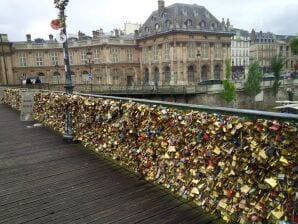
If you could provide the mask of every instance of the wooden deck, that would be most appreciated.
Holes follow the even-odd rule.
[[[176,199],[163,190],[139,178],[109,161],[103,158],[97,157],[85,150],[81,146],[73,144],[67,144],[62,141],[62,137],[43,127],[28,128],[27,126],[32,126],[33,122],[19,122],[19,112],[14,111],[5,105],[0,105],[0,223],[10,224],[25,223],[53,223],[57,224],[66,223],[76,224],[89,223],[146,223],[150,224],[159,223],[186,223],[195,223],[199,224],[210,223],[220,223],[220,220],[198,208],[193,207]]]

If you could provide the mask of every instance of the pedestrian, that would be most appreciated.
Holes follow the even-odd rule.
[[[35,84],[40,84],[41,82],[40,78],[38,76],[35,81]]]
[[[32,84],[32,82],[30,78],[27,78],[26,80],[26,84]]]

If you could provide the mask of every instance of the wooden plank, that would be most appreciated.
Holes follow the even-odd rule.
[[[26,128],[27,125],[31,125],[35,122],[20,122],[18,113],[4,105],[0,105],[0,126],[7,129],[0,129],[0,178],[1,182],[0,195],[0,223],[70,223],[74,224],[89,223],[191,223],[206,223],[216,220],[213,216],[197,208],[192,207],[177,200],[166,192],[147,182],[138,178],[111,162],[102,158],[96,157],[80,146],[75,144],[66,144],[62,141],[62,137],[45,128]]]

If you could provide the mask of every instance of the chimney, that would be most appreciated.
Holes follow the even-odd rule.
[[[117,29],[115,29],[115,36],[118,37],[119,37],[119,30]]]
[[[92,35],[94,39],[99,37],[99,31],[92,31]]]
[[[52,41],[53,41],[53,35],[51,34],[49,34],[49,40]]]
[[[31,34],[26,34],[26,36],[27,42],[31,42]]]
[[[158,0],[158,13],[161,14],[165,7],[165,1],[163,0]]]

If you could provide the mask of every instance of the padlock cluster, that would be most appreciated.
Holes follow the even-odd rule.
[[[18,111],[20,111],[21,100],[20,89],[16,89],[8,88],[4,90],[3,102],[6,104],[10,105],[12,108]]]
[[[64,115],[67,107],[71,112],[73,119],[74,139],[79,141],[87,147],[110,157],[134,171],[144,176],[147,180],[164,186],[174,193],[205,208],[209,211],[218,213],[227,221],[234,223],[295,223],[297,219],[298,165],[297,163],[298,153],[297,123],[260,119],[254,120],[234,116],[179,109],[112,99],[105,99],[75,95],[70,96],[61,94],[49,93],[39,93],[35,95],[34,118],[40,122],[62,133],[64,126]]]

